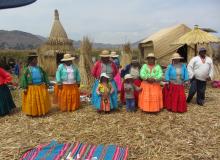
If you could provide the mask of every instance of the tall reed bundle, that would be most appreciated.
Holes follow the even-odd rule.
[[[92,65],[93,65],[91,56],[92,50],[92,43],[88,37],[83,37],[83,39],[81,43],[80,50],[79,67],[79,69],[81,77],[81,84],[84,86],[88,86],[89,88],[92,84],[94,80],[92,77],[91,72]]]
[[[131,63],[131,59],[132,55],[131,46],[129,42],[128,42],[124,44],[123,47],[123,53],[121,57],[121,64],[122,68],[125,68],[126,65]]]

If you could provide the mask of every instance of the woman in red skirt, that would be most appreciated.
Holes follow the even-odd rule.
[[[188,72],[186,66],[186,64],[181,63],[180,60],[183,59],[178,53],[174,53],[171,59],[172,63],[168,65],[165,75],[165,80],[169,83],[165,85],[163,89],[163,97],[164,107],[168,109],[167,110],[174,112],[180,112],[180,113],[188,111],[187,110],[186,98],[185,91],[185,85],[188,84],[188,80],[189,80],[188,76]]]

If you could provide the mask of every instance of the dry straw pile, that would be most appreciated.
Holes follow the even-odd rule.
[[[12,160],[17,159],[27,150],[41,143],[46,143],[54,139],[60,142],[73,142],[78,141],[86,143],[99,144],[113,144],[129,147],[129,159],[134,160],[220,160],[220,154],[219,150],[220,146],[220,99],[220,91],[217,89],[209,89],[207,93],[207,104],[203,107],[199,107],[190,103],[187,113],[181,114],[169,112],[165,110],[157,114],[148,114],[138,111],[135,113],[127,113],[124,108],[119,111],[114,112],[110,114],[99,114],[89,106],[84,106],[80,109],[72,113],[62,112],[58,111],[56,105],[46,117],[33,118],[28,116],[23,115],[20,111],[11,115],[0,118],[0,159]],[[20,92],[15,91],[13,94],[17,105],[20,106]]]

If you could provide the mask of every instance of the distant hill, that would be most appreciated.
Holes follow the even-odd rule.
[[[25,32],[16,30],[12,31],[0,30],[0,49],[12,49],[19,50],[30,49],[34,49],[38,47],[42,44],[47,40],[47,38],[39,35],[35,35],[30,33]],[[111,49],[115,48],[119,48],[123,45],[119,44],[115,45],[111,44],[97,43],[93,43],[93,48],[98,48],[102,49],[107,48]],[[80,46],[80,41],[73,41],[73,44],[75,48],[79,48]],[[131,44],[132,48],[137,48],[138,42]]]
[[[32,49],[36,48],[41,45],[44,41],[39,37],[30,33],[14,30],[15,31],[10,31],[0,30],[0,49],[14,49],[21,50],[28,49]]]

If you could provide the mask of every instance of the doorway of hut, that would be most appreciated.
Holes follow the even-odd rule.
[[[57,53],[56,58],[56,62],[58,67],[61,62],[62,64],[61,60],[63,59],[64,54],[62,53]]]
[[[180,61],[186,63],[187,63],[187,45],[186,44],[184,45],[177,50],[177,54],[178,52],[182,58],[183,57],[184,58]]]

